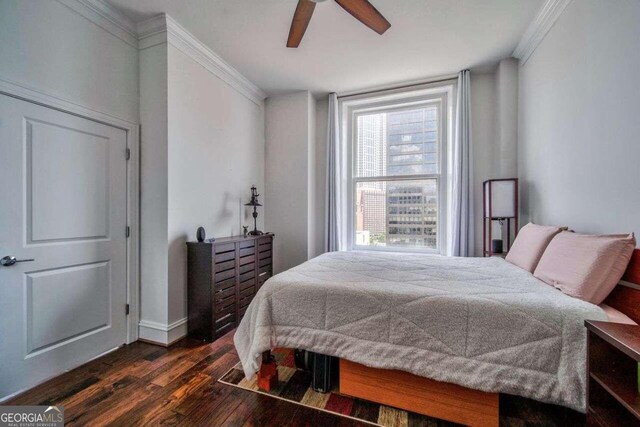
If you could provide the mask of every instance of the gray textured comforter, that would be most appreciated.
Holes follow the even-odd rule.
[[[536,279],[529,273],[498,258],[452,258],[426,255],[361,252],[336,252],[325,254],[269,279],[254,298],[234,337],[236,347],[246,375],[251,378],[259,369],[261,352],[276,347],[301,348],[354,361],[371,367],[403,370],[422,376],[485,391],[510,393],[585,411],[586,351],[586,331],[583,325],[585,319],[606,320],[604,312],[596,306],[570,297]]]

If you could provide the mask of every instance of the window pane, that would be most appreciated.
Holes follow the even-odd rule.
[[[381,176],[385,174],[386,166],[386,136],[387,132],[386,127],[386,115],[382,113],[380,114],[374,114],[362,115],[357,117],[357,136],[356,143],[357,157],[356,170],[354,176],[365,177]]]
[[[389,147],[389,154],[393,156],[394,155],[408,153],[417,153],[423,151],[423,144],[398,144]]]
[[[367,177],[438,173],[439,169],[438,159],[439,131],[439,105],[430,105],[406,110],[370,113],[357,116],[356,151],[356,158],[355,177]]]
[[[424,174],[437,173],[437,168],[435,164],[423,164],[421,165],[405,165],[401,166],[393,165],[388,167],[388,174],[391,176],[399,175],[403,175]]]
[[[414,154],[410,155],[402,155],[390,156],[389,160],[391,165],[398,164],[407,164],[420,163],[423,158],[424,154]]]
[[[366,246],[437,248],[437,223],[438,201],[437,180],[433,179],[426,180],[388,181],[358,182],[356,186],[355,203],[355,232],[354,241],[355,245]]]

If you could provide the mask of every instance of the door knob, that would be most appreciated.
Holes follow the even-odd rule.
[[[34,259],[23,259],[19,260],[12,256],[5,256],[0,259],[0,265],[7,267],[8,267],[20,262],[25,262],[34,261]]]

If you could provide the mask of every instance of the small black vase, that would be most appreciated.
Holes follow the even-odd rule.
[[[204,242],[206,236],[205,229],[202,227],[198,227],[197,231],[197,235],[196,235],[198,243],[199,242]]]

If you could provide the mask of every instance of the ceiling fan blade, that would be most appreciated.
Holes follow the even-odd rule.
[[[377,9],[367,0],[335,0],[340,6],[365,25],[375,31],[379,34],[383,34],[391,25]]]
[[[287,47],[292,48],[297,48],[299,45],[305,33],[312,16],[316,3],[309,0],[299,0],[293,17],[287,42]]]

